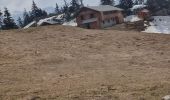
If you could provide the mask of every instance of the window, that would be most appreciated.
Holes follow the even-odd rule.
[[[105,24],[105,21],[103,21],[103,24]]]
[[[116,21],[115,20],[113,16],[112,21]]]
[[[84,16],[82,14],[81,19],[82,20],[84,20]]]
[[[108,19],[108,23],[110,23],[110,19]]]
[[[90,14],[90,18],[94,18],[94,14]]]

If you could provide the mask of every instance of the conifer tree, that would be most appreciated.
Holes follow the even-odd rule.
[[[42,10],[41,9],[37,7],[36,3],[33,1],[32,6],[31,14],[31,18],[33,18],[33,20],[38,21],[40,19],[38,18],[45,17],[47,16],[47,12]]]
[[[58,4],[56,2],[55,12],[57,15],[61,12],[60,11]]]
[[[154,14],[158,12],[160,13],[157,15],[163,15],[161,14],[165,15],[170,14],[170,0],[147,0],[147,4],[150,11]]]
[[[79,4],[79,0],[73,0],[71,1],[71,5],[69,9],[69,10],[71,13],[75,13],[80,7],[82,5]]]
[[[84,6],[83,1],[84,0],[80,0],[80,6],[83,7]]]
[[[29,24],[29,23],[33,21],[33,19],[31,18],[29,14],[26,10],[27,9],[24,9],[23,18],[23,26],[25,26]]]
[[[33,0],[32,6],[31,15],[31,16],[34,20],[38,20],[37,19],[39,16],[39,10],[37,6]]]
[[[23,22],[23,21],[20,16],[17,21],[18,21],[18,25],[20,28],[24,27]]]
[[[3,20],[2,17],[3,14],[0,9],[0,30],[2,27]]]
[[[5,29],[13,29],[17,28],[17,27],[16,23],[15,23],[13,18],[12,18],[10,13],[7,8],[4,8],[4,17],[3,22],[4,24],[2,28]]]
[[[114,0],[101,0],[100,3],[101,1],[101,5],[110,5],[114,6],[115,2]]]
[[[131,0],[120,0],[120,7],[125,10],[129,9],[133,7],[133,1]]]

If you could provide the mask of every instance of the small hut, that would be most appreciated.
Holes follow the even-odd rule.
[[[150,17],[150,11],[147,9],[143,9],[138,12],[138,16],[143,19],[146,20]]]
[[[132,11],[134,15],[136,15],[140,18],[144,20],[147,20],[150,16],[150,11],[148,10],[146,5],[140,4],[142,5],[135,5],[131,8],[131,12]]]

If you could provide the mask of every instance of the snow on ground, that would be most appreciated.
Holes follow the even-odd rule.
[[[32,21],[32,22],[25,26],[23,29],[26,29],[33,26],[35,23],[36,25],[36,21]]]
[[[147,27],[145,31],[142,32],[153,33],[159,33],[170,34],[170,16],[153,16],[154,20],[151,22],[150,23],[151,26]]]
[[[64,22],[63,25],[66,26],[77,26],[76,19],[74,19],[68,22]]]
[[[56,24],[60,24],[62,19],[58,19],[58,17],[57,16],[53,16],[48,18],[42,19],[36,24],[39,26],[40,26],[44,23],[48,23],[52,25]]]
[[[54,16],[47,18],[42,19],[40,20],[36,23],[36,21],[34,21],[25,26],[24,29],[26,29],[30,27],[34,26],[34,24],[37,24],[38,27],[39,26],[43,25],[43,23],[47,23],[52,25],[59,24],[63,23],[63,20],[64,14],[59,14],[61,15]],[[36,26],[36,25],[35,25],[35,26]]]
[[[61,15],[53,16],[48,18],[42,19],[36,24],[39,26],[40,26],[44,23],[48,23],[52,25],[56,24],[60,24],[63,19],[63,14],[59,14]]]
[[[140,18],[136,15],[129,15],[131,16],[127,16],[124,20],[126,22],[133,22],[138,21],[143,19]]]

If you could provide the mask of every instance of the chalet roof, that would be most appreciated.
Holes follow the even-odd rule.
[[[120,11],[124,10],[113,6],[107,5],[101,5],[99,6],[89,6],[85,7],[96,11],[102,12],[107,11]]]

